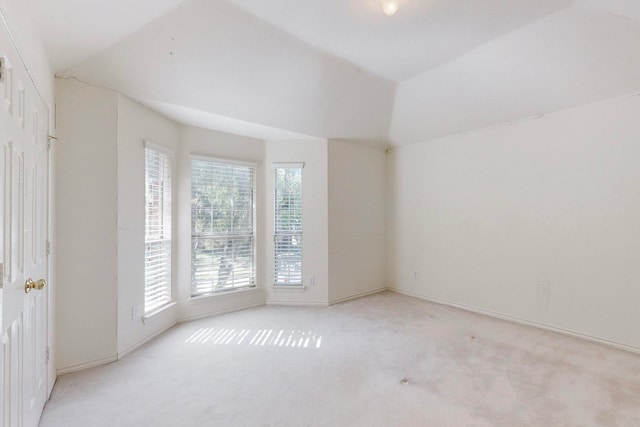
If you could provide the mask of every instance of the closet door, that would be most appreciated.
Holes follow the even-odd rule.
[[[48,288],[46,284],[47,262],[46,240],[47,232],[48,157],[47,148],[47,111],[18,56],[5,25],[0,25],[0,59],[2,68],[0,78],[0,224],[2,231],[0,246],[0,297],[1,301],[0,354],[1,383],[0,426],[37,426],[46,399],[47,381]]]

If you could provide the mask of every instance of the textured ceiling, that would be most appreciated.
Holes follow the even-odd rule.
[[[382,13],[379,0],[226,0],[312,46],[346,60],[367,71],[394,81],[402,81],[452,59],[506,33],[543,17],[570,4],[570,0],[401,0],[401,8],[395,16],[389,17]],[[51,56],[54,70],[61,71],[114,44],[157,18],[182,4],[186,0],[23,0],[28,2]],[[210,0],[214,4],[225,0]]]
[[[58,72],[78,63],[110,46],[181,4],[186,0],[19,0],[26,2],[43,39],[54,70]]]
[[[461,55],[506,33],[514,30],[570,5],[571,0],[401,0],[400,8],[396,15],[389,17],[382,13],[379,0],[309,0],[305,1],[277,0],[228,0],[236,5],[315,47],[345,59],[372,73],[397,82],[405,80]]]
[[[18,0],[27,3],[56,70],[60,76],[73,77],[121,92],[183,123],[265,138],[293,138],[300,134],[323,138],[351,138],[396,144],[415,142],[554,111],[640,90],[640,62],[637,45],[640,35],[640,0],[402,0],[398,13],[390,18],[382,13],[378,0]]]

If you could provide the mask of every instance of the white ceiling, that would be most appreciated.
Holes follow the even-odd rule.
[[[372,73],[397,82],[405,80],[452,59],[506,33],[570,5],[571,0],[401,0],[399,11],[391,17],[382,14],[379,0],[309,0],[305,1],[279,0],[227,0],[315,47],[345,59]]]
[[[379,0],[226,0],[314,47],[342,58],[367,71],[394,81],[402,81],[452,59],[506,33],[569,5],[571,0],[401,0],[401,8],[395,16],[389,17],[382,13]],[[29,4],[50,53],[54,70],[61,71],[112,45],[188,0],[24,0]]]
[[[53,69],[57,72],[65,69],[110,46],[134,32],[150,22],[185,2],[185,0],[19,0],[26,2],[40,32],[50,57]]]
[[[58,75],[78,77],[90,83],[115,90],[146,103],[151,108],[179,122],[262,138],[296,138],[301,134],[324,138],[351,138],[376,141],[391,139],[393,144],[418,141],[552,111],[639,90],[637,42],[640,31],[640,0],[402,0],[398,13],[390,18],[382,13],[379,0],[15,0],[27,3]]]
[[[530,117],[534,117],[614,97],[632,94],[640,90],[640,57],[639,53],[640,22],[613,12],[603,13],[599,8],[576,7],[568,8],[482,46],[450,62],[397,85],[390,136],[393,145],[414,143]]]
[[[638,21],[640,20],[640,1],[636,0],[574,0],[577,5],[601,10],[611,14],[617,16]]]
[[[180,123],[190,126],[207,129],[213,129],[225,133],[236,134],[258,139],[284,141],[289,140],[293,141],[298,140],[311,140],[316,138],[306,135],[266,126],[214,114],[208,112],[157,101],[141,99],[135,99],[140,103],[174,121]]]
[[[134,99],[157,101],[236,120],[322,138],[363,139],[386,139],[395,89],[395,85],[386,80],[366,73],[346,61],[316,50],[228,2],[219,0],[191,0],[121,41],[85,61],[62,72],[60,76],[73,77],[96,86],[113,89]],[[250,129],[245,135],[255,135],[255,129]],[[264,138],[273,138],[269,132]],[[164,108],[161,114],[168,114]]]

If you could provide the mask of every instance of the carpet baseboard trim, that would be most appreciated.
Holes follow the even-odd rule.
[[[333,305],[357,299],[371,295],[387,291],[390,288],[386,287],[382,287],[377,289],[364,292],[349,296],[337,299],[331,300],[329,301],[329,305]]]
[[[150,341],[169,330],[177,324],[175,323],[171,323],[157,331],[148,337],[138,342],[122,352],[118,353],[117,359],[120,360]]]
[[[105,358],[100,359],[89,362],[77,364],[62,368],[56,370],[57,375],[62,375],[79,371],[116,362],[118,359],[117,354],[116,356],[112,356]]]
[[[387,290],[407,296],[416,298],[430,302],[451,307],[478,314],[507,321],[518,324],[535,328],[582,340],[615,348],[636,354],[640,354],[640,348],[580,333],[535,322],[522,319],[517,317],[506,315],[491,311],[480,309],[465,305],[428,297],[420,294],[395,288],[390,288]]]
[[[260,307],[266,304],[261,302],[260,303],[244,305],[227,309],[213,311],[199,314],[182,317],[177,320],[178,324],[184,323],[201,319],[214,316],[219,315],[235,312],[251,308]]]
[[[266,304],[268,306],[286,306],[309,307],[325,307],[329,306],[329,302],[312,302],[290,301],[267,301]]]

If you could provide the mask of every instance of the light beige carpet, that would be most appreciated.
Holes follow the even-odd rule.
[[[182,324],[117,363],[60,377],[41,420],[42,427],[141,426],[452,426],[640,426],[640,356],[391,293],[384,293],[326,308],[263,307]]]

